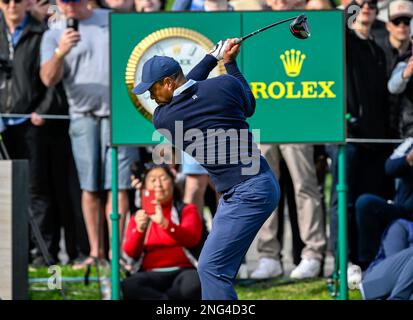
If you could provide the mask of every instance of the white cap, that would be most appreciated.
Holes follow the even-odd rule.
[[[389,20],[392,20],[399,17],[408,17],[412,18],[413,16],[413,3],[409,1],[403,0],[395,0],[397,1],[392,1],[389,5],[388,12]]]

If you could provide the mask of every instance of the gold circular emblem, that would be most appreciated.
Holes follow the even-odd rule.
[[[156,103],[150,98],[149,92],[139,96],[135,95],[132,90],[139,81],[140,83],[143,64],[150,58],[155,55],[163,55],[172,57],[179,62],[183,70],[186,75],[205,55],[213,46],[213,42],[203,35],[193,30],[185,28],[172,27],[159,30],[150,34],[137,44],[130,56],[127,64],[125,76],[125,81],[129,95],[134,105],[143,116],[150,121],[152,121],[153,112],[156,107]],[[210,77],[217,76],[226,72],[223,62],[221,60],[215,69],[210,73]]]

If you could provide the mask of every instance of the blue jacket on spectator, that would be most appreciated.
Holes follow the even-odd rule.
[[[406,154],[412,149],[413,145],[413,138],[407,138],[393,153],[386,162],[385,166],[386,174],[392,176],[396,178],[396,194],[394,200],[395,204],[404,208],[412,211],[413,216],[413,167],[409,165],[406,159]]]

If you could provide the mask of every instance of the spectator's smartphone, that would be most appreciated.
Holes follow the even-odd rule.
[[[155,214],[155,205],[153,202],[155,199],[155,192],[154,190],[150,190],[142,189],[141,192],[142,209],[144,210],[146,214],[150,215]]]
[[[68,18],[67,21],[67,23],[66,27],[68,28],[72,28],[76,31],[78,31],[78,20],[73,18]]]

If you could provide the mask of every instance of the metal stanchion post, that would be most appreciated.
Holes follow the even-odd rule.
[[[347,254],[348,249],[347,222],[347,192],[348,188],[346,182],[346,145],[339,145],[338,164],[338,183],[337,187],[338,203],[338,240],[339,262],[339,300],[348,300],[347,275],[347,266],[348,258]]]
[[[110,216],[112,224],[111,249],[112,253],[111,266],[111,274],[112,300],[120,300],[120,285],[119,262],[119,224],[120,216],[118,212],[118,152],[117,147],[112,147],[112,166],[111,170],[112,174],[111,184],[112,194],[112,212]]]

